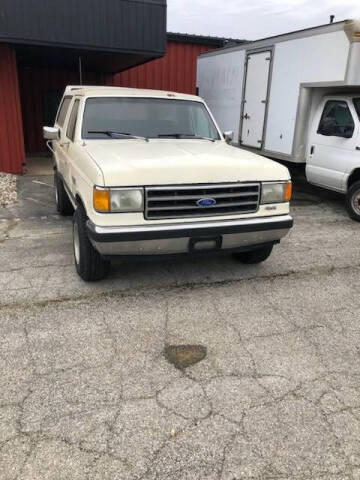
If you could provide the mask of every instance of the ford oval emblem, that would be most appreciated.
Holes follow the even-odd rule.
[[[201,198],[196,202],[199,207],[208,207],[216,205],[216,200],[212,198]]]

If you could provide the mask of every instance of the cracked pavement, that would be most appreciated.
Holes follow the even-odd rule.
[[[360,262],[359,225],[348,218],[340,196],[304,185],[299,179],[292,209],[296,224],[290,235],[274,251],[269,260],[261,266],[241,266],[228,257],[155,262],[117,263],[106,281],[89,286],[76,277],[72,259],[71,219],[57,217],[52,199],[52,178],[20,178],[20,203],[0,213],[0,480],[293,480],[360,480]],[[163,350],[166,344],[199,344],[207,347],[207,356],[202,362],[180,371],[164,359]]]

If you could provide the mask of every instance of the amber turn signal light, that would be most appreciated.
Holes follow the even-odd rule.
[[[288,182],[285,187],[285,193],[284,198],[285,202],[290,202],[292,195],[292,182]]]
[[[100,189],[95,187],[93,190],[93,205],[95,210],[99,212],[110,212],[110,191],[107,189]]]

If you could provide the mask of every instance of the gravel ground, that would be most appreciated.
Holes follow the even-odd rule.
[[[17,176],[0,172],[0,207],[5,207],[11,205],[17,201]]]

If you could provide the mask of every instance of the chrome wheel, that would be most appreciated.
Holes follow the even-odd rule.
[[[74,222],[73,227],[73,239],[74,255],[76,264],[79,265],[80,261],[80,245],[79,232],[77,223]]]
[[[351,199],[351,204],[354,211],[357,215],[360,215],[360,190],[356,190],[358,191],[355,191]]]
[[[56,183],[55,186],[55,200],[57,207],[58,205],[58,199],[59,201],[58,195],[58,191]]]

